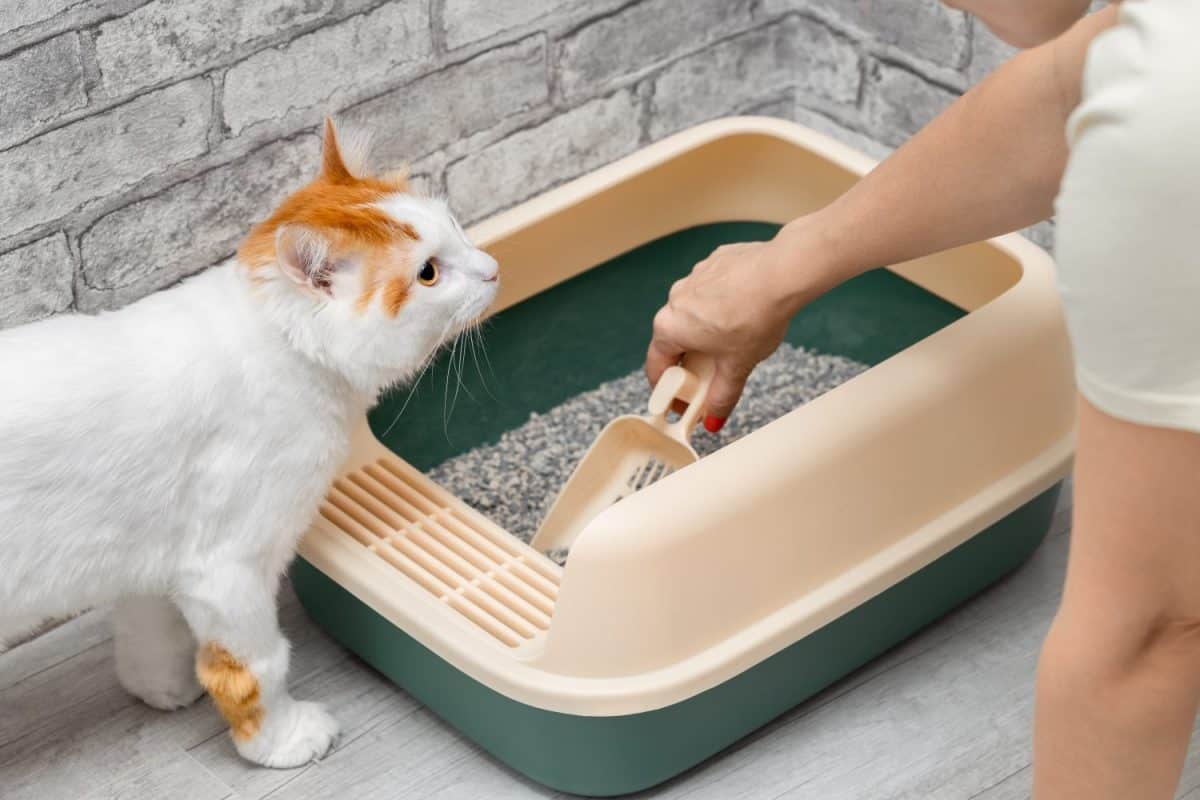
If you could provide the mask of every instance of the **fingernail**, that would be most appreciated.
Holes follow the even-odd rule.
[[[704,419],[703,424],[706,430],[711,433],[717,433],[722,429],[728,418],[721,417],[717,417],[713,415],[706,415]]]

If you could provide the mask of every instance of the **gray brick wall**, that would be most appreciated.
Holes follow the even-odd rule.
[[[881,156],[1011,53],[970,19],[931,0],[261,0],[16,0],[0,16],[0,328],[72,309],[89,312],[121,306],[230,256],[247,225],[314,172],[317,150],[316,126],[327,112],[374,129],[379,167],[409,161],[421,186],[445,195],[467,221],[476,220],[696,122],[732,113],[761,113],[794,119]]]

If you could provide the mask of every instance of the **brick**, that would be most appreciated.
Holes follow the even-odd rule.
[[[207,79],[199,78],[139,97],[125,104],[42,135],[0,154],[0,208],[5,209],[4,232],[11,234],[57,219],[91,200],[113,193],[205,152],[211,109],[211,86]]]
[[[430,174],[423,171],[415,171],[409,175],[408,180],[409,192],[415,195],[427,197],[436,193],[436,179]]]
[[[58,233],[0,256],[0,329],[34,321],[66,310],[72,302],[72,282],[74,265],[63,234]]]
[[[0,35],[41,24],[72,11],[77,11],[80,6],[95,10],[105,5],[105,0],[41,0],[6,0],[3,12],[0,16]]]
[[[296,39],[285,46],[264,50],[233,66],[226,75],[223,94],[225,122],[234,134],[258,122],[283,118],[294,110],[336,106],[354,91],[386,78],[392,79],[417,65],[432,52],[427,2],[401,2],[388,4],[368,14],[363,14]]]
[[[451,165],[446,174],[447,187],[452,207],[464,220],[471,221],[525,199],[556,184],[611,161],[636,149],[639,139],[637,99],[630,91],[622,91],[610,97],[594,100],[531,129],[520,131]]]
[[[852,129],[820,113],[800,106],[795,109],[792,120],[828,136],[860,152],[879,160],[887,157],[892,152],[892,148],[870,137]]]
[[[650,132],[656,138],[707,119],[742,111],[770,96],[776,96],[796,85],[806,95],[850,106],[855,105],[860,79],[858,54],[847,41],[834,35],[825,27],[812,21],[790,18],[780,23],[727,40],[671,64],[654,82]]]
[[[6,33],[40,23],[50,19],[62,13],[77,4],[78,0],[16,0],[5,3],[4,13],[0,15],[0,34]]]
[[[544,0],[507,0],[501,3],[490,0],[445,0],[443,11],[443,21],[446,31],[447,47],[455,48],[525,25],[542,17],[552,10],[552,5]]]
[[[824,0],[784,0],[788,6],[817,8],[834,15],[848,25],[874,37],[883,43],[895,46],[909,54],[943,66],[958,68],[964,66],[968,57],[969,41],[967,17],[965,13],[948,8],[939,0]]]
[[[294,139],[273,143],[229,164],[217,168],[100,218],[80,239],[81,281],[77,306],[83,311],[119,307],[231,256],[251,225],[264,217],[288,194],[316,175],[319,169],[320,142],[316,135],[306,134]]]
[[[1051,219],[1040,222],[1021,231],[1022,235],[1029,239],[1042,248],[1047,251],[1053,253],[1055,245],[1055,239],[1056,229],[1054,220]]]
[[[874,138],[891,145],[898,145],[930,121],[956,98],[955,94],[928,82],[915,74],[904,69],[876,62],[868,72],[863,110],[868,133]]]
[[[12,53],[21,48],[31,46],[63,33],[81,31],[104,21],[125,14],[144,4],[148,0],[2,0],[0,7],[0,54]]]
[[[978,20],[973,20],[974,26],[971,59],[967,70],[968,78],[972,84],[979,82],[1001,64],[1016,54],[1017,49],[1003,42],[993,34]]]
[[[78,34],[71,32],[48,40],[0,60],[0,110],[0,149],[28,137],[68,112],[82,108],[88,102],[84,87],[84,75]]]
[[[562,2],[539,0],[444,0],[442,15],[447,47],[453,49],[498,35],[537,25],[544,27],[567,25],[610,11],[627,0],[566,0]]]
[[[97,59],[102,74],[102,90],[106,96],[115,97],[185,74],[204,69],[241,48],[262,39],[285,33],[326,16],[334,5],[333,0],[308,0],[298,3],[293,0],[207,0],[200,4],[192,0],[155,0],[129,14],[104,23],[99,27],[95,42]]]
[[[772,117],[788,120],[794,119],[796,108],[796,99],[793,92],[781,96],[763,100],[746,108],[743,113],[748,115]]]
[[[753,3],[747,0],[648,0],[632,6],[617,14],[603,18],[581,29],[563,43],[559,61],[564,95],[569,98],[580,97],[601,89],[622,77],[635,75],[647,68],[675,56],[696,50],[745,26],[750,20]]]
[[[400,163],[417,160],[444,146],[491,127],[508,117],[544,104],[550,97],[545,65],[545,45],[542,37],[531,37],[513,45],[495,49],[459,65],[449,67],[351,109],[344,117],[349,121],[374,133],[375,163],[388,168]]]

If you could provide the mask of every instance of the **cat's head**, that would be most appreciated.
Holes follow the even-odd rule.
[[[360,141],[341,141],[332,121],[326,120],[321,172],[315,180],[286,198],[271,216],[254,228],[238,251],[238,258],[275,318],[282,322],[294,344],[354,378],[356,383],[388,383],[412,376],[439,346],[476,321],[492,302],[498,289],[498,262],[472,244],[444,202],[412,193],[403,174],[375,176],[364,174],[365,150]]]

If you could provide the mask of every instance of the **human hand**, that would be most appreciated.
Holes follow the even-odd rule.
[[[754,367],[778,347],[796,310],[840,281],[812,226],[803,219],[786,226],[772,241],[723,245],[694,267],[690,275],[673,284],[667,303],[656,315],[644,369],[651,384],[655,385],[665,370],[678,362],[685,352],[704,352],[714,359],[716,371],[706,401],[704,425],[711,433],[720,430],[736,404]]]

